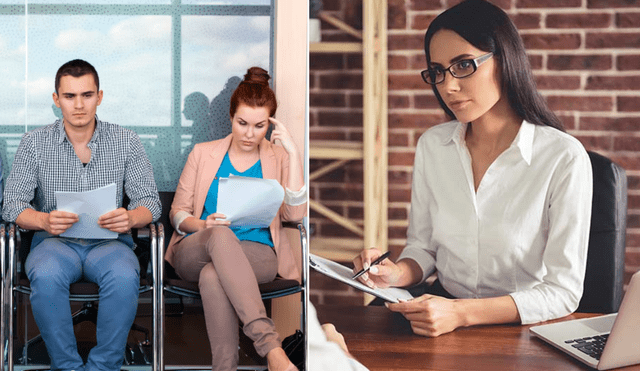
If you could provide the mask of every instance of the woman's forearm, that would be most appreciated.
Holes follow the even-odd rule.
[[[300,190],[304,185],[303,169],[301,160],[298,152],[297,148],[289,153],[289,167],[288,180],[286,186],[288,189],[295,192]]]
[[[182,221],[179,226],[179,230],[183,232],[184,233],[194,233],[199,231],[205,228],[205,221],[203,220],[198,219],[194,217],[188,217]]]
[[[520,323],[520,316],[515,302],[512,297],[507,295],[499,297],[476,299],[461,299],[457,300],[459,309],[458,311],[461,318],[462,326],[470,326],[488,324]]]

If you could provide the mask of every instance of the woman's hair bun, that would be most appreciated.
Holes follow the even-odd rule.
[[[247,70],[247,72],[244,77],[244,82],[252,83],[267,84],[271,77],[269,75],[267,71],[262,68],[258,67],[252,67]]]

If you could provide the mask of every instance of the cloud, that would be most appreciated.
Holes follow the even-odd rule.
[[[65,51],[76,51],[86,49],[88,46],[99,45],[102,40],[102,34],[98,31],[90,31],[82,29],[68,29],[60,32],[54,42],[56,47]]]
[[[167,16],[140,16],[128,18],[118,23],[109,29],[105,42],[111,52],[120,53],[141,48],[156,48],[160,47],[169,48],[171,43],[171,18]]]

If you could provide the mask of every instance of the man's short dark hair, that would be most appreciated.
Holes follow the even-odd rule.
[[[83,60],[79,59],[75,59],[64,64],[59,68],[56,74],[55,81],[55,90],[57,95],[60,84],[60,79],[64,76],[70,75],[76,78],[89,74],[93,76],[98,92],[99,90],[99,79],[98,74],[95,68],[89,63]]]

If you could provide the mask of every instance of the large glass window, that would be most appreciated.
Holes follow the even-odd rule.
[[[0,153],[6,178],[22,134],[37,127],[53,123],[61,114],[53,104],[52,97],[55,73],[62,64],[76,58],[85,59],[97,68],[104,97],[97,113],[101,120],[118,124],[136,131],[140,135],[153,166],[159,191],[173,191],[189,152],[193,144],[226,136],[230,132],[228,106],[231,93],[249,67],[260,66],[272,72],[273,39],[273,5],[271,0],[215,1],[197,0],[32,0],[25,1],[0,0],[0,101]]]

